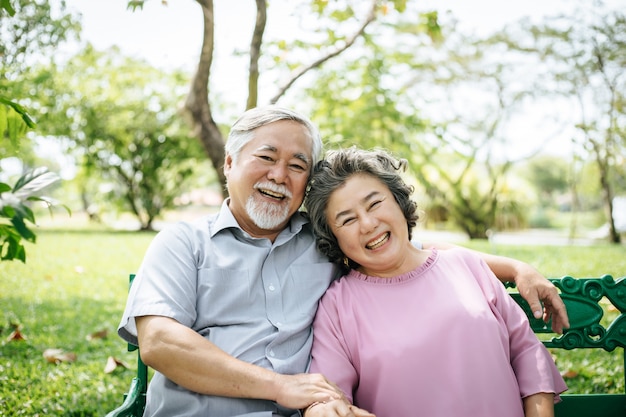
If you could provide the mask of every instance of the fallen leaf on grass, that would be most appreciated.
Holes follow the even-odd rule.
[[[103,339],[107,337],[108,335],[108,330],[106,329],[98,331],[97,331],[88,335],[87,335],[86,339],[89,341],[97,339]]]
[[[20,330],[21,329],[17,328],[7,337],[7,341],[9,342],[16,341],[22,341],[26,340],[26,338]]]
[[[580,374],[577,371],[573,370],[570,369],[562,373],[562,377],[565,379],[571,379],[576,377]]]
[[[76,353],[70,352],[66,352],[60,349],[49,348],[51,349],[46,349],[43,353],[44,358],[50,363],[58,364],[64,362],[72,362],[76,361],[77,357]]]
[[[124,362],[118,359],[111,356],[109,356],[107,360],[107,362],[104,369],[104,372],[108,374],[113,372],[114,371],[119,367],[128,368],[128,365]]]

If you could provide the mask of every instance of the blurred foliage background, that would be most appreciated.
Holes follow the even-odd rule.
[[[490,232],[531,228],[560,228],[573,237],[592,232],[615,243],[621,242],[625,212],[623,197],[626,193],[626,146],[624,94],[626,89],[626,19],[622,8],[600,2],[573,1],[566,12],[539,20],[523,19],[484,36],[462,31],[454,11],[444,14],[423,9],[419,1],[291,1],[289,17],[299,23],[301,33],[264,36],[272,7],[259,8],[259,19],[250,23],[250,50],[234,50],[247,67],[241,80],[219,79],[211,70],[214,48],[222,39],[213,37],[216,23],[207,18],[212,2],[198,1],[197,14],[204,16],[204,44],[195,71],[157,69],[138,57],[124,55],[117,46],[102,51],[81,40],[81,15],[64,1],[12,0],[0,13],[0,92],[6,100],[0,104],[1,143],[0,181],[10,183],[29,169],[43,165],[65,178],[52,193],[69,207],[74,215],[109,224],[130,213],[135,229],[149,230],[169,211],[191,206],[217,204],[225,195],[222,168],[224,139],[230,124],[245,108],[273,102],[307,113],[319,125],[328,147],[383,147],[410,161],[409,179],[416,184],[416,197],[426,215],[427,227],[459,230],[470,238],[485,238]],[[25,126],[8,101],[23,108],[36,125],[32,128]],[[248,85],[246,98],[228,94],[228,84]],[[55,53],[68,44],[81,46],[74,55]],[[145,1],[130,1],[127,6],[140,16]]]

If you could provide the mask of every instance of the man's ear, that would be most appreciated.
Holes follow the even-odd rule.
[[[225,158],[223,172],[227,177],[229,172],[232,167],[233,161],[232,156],[226,153]]]

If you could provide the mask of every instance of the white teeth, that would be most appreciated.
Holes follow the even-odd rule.
[[[262,194],[269,197],[280,200],[283,200],[287,198],[291,198],[292,196],[289,190],[283,185],[278,184],[274,184],[270,182],[260,182],[255,185],[255,189]]]
[[[262,193],[272,197],[279,198],[281,199],[284,198],[284,195],[279,193],[274,192],[270,190],[264,189],[263,189],[258,190]]]
[[[369,249],[375,249],[381,246],[382,246],[383,243],[387,241],[389,237],[389,233],[385,233],[385,234],[375,241],[370,243],[367,245],[365,246]]]

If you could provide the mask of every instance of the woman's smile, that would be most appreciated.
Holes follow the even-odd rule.
[[[384,245],[389,239],[390,238],[390,234],[391,233],[387,232],[382,235],[376,239],[370,242],[366,245],[366,248],[372,250],[377,249]]]

